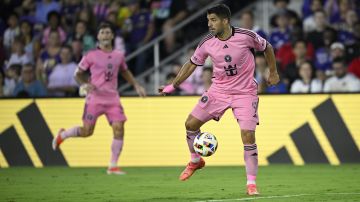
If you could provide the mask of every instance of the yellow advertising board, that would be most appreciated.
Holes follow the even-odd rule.
[[[276,163],[291,163],[297,165],[302,165],[312,163],[324,163],[334,165],[360,162],[360,94],[346,94],[330,95],[264,95],[260,96],[259,110],[260,124],[257,129],[256,136],[259,153],[259,165],[266,165]],[[110,147],[112,139],[112,131],[105,117],[101,116],[97,122],[94,135],[88,138],[74,138],[66,140],[61,146],[61,150],[57,152],[51,151],[51,140],[60,128],[67,128],[82,124],[82,114],[85,100],[80,98],[60,99],[51,99],[8,99],[0,100],[0,167],[8,167],[20,165],[28,165],[38,167],[53,165],[84,166],[107,166],[110,159]],[[189,158],[184,125],[186,118],[198,101],[200,97],[149,97],[144,99],[135,97],[123,97],[121,101],[124,107],[128,120],[125,125],[125,142],[120,161],[121,166],[184,166]],[[211,121],[204,125],[202,130],[215,134],[219,142],[218,150],[214,155],[206,159],[208,165],[244,165],[243,156],[243,146],[241,140],[239,126],[229,109],[219,122]]]

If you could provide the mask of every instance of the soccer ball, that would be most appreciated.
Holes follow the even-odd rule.
[[[216,149],[217,149],[218,143],[216,138],[213,134],[206,132],[202,132],[195,137],[193,145],[195,152],[199,154],[204,157],[206,157],[210,156],[215,153]]]

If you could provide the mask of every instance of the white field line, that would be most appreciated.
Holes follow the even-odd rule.
[[[223,199],[213,200],[199,201],[195,201],[198,202],[218,202],[235,201],[242,201],[253,200],[266,199],[283,198],[290,198],[306,196],[311,196],[328,195],[360,195],[360,193],[325,193],[321,194],[303,194],[285,195],[281,195],[258,197],[254,196],[254,197],[241,198],[233,199]]]

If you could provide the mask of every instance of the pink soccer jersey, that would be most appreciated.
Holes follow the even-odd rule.
[[[210,56],[213,66],[213,75],[212,84],[209,90],[210,91],[218,93],[233,94],[240,94],[257,95],[257,84],[254,78],[255,62],[252,50],[253,49],[260,51],[264,51],[266,48],[267,41],[254,32],[250,30],[234,27],[232,27],[232,36],[228,39],[223,41],[211,34],[207,35],[199,44],[195,52],[191,58],[191,62],[199,66],[204,65],[206,58]]]
[[[119,102],[119,97],[117,89],[118,85],[118,76],[119,70],[122,71],[128,69],[127,65],[125,61],[125,57],[123,53],[117,50],[109,52],[104,51],[99,48],[88,52],[82,59],[79,64],[80,69],[85,71],[90,70],[91,75],[90,79],[90,83],[95,86],[95,90],[87,95],[87,99],[93,99],[97,100],[101,102]]]

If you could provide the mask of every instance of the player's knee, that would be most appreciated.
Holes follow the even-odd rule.
[[[196,129],[196,124],[195,124],[190,120],[186,120],[185,125],[186,130],[193,131],[199,130],[198,129],[197,127]]]
[[[254,144],[255,142],[255,131],[251,130],[241,130],[241,134],[242,138],[244,144]]]
[[[92,128],[84,128],[82,135],[82,137],[88,137],[92,135],[93,135],[94,129]]]
[[[114,138],[117,139],[122,139],[124,135],[124,127],[122,123],[118,123],[120,124],[115,124],[112,126],[113,130]]]

